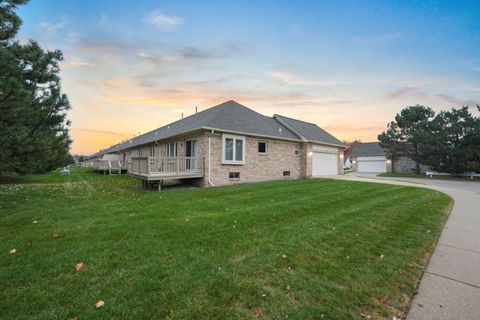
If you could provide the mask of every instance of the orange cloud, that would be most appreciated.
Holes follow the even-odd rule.
[[[352,141],[358,139],[364,142],[377,141],[377,137],[381,132],[385,130],[387,124],[379,122],[369,122],[367,123],[344,123],[334,124],[323,126],[323,130],[324,129],[338,138],[344,139],[348,141]]]
[[[108,147],[132,136],[132,133],[122,132],[117,132],[83,128],[70,128],[70,135],[74,142],[72,146],[72,153],[77,154],[90,154],[95,152],[101,149]]]

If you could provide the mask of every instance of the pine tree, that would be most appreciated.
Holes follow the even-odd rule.
[[[421,151],[422,145],[425,139],[424,135],[428,130],[429,122],[435,114],[431,108],[419,105],[415,105],[403,109],[400,113],[396,115],[395,120],[389,123],[386,131],[382,132],[378,137],[381,145],[386,150],[389,157],[393,160],[400,155],[404,155],[416,161],[416,173],[420,174],[420,164],[424,163],[424,155]]]
[[[62,165],[68,158],[69,147],[71,143],[68,132],[69,122],[66,118],[66,113],[70,108],[67,96],[61,93],[59,62],[63,60],[63,54],[60,50],[44,51],[36,41],[31,40],[25,44],[21,44],[13,39],[21,25],[21,21],[14,11],[17,6],[27,2],[24,0],[0,1],[0,149],[0,172],[44,172]]]
[[[474,117],[469,111],[468,107],[464,107],[457,109],[453,108],[449,111],[442,111],[433,119],[430,126],[431,130],[425,133],[426,142],[423,152],[427,155],[425,163],[435,171],[456,174],[479,171],[480,169],[480,118]]]

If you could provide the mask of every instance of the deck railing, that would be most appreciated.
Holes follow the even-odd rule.
[[[178,175],[199,174],[203,173],[203,158],[199,157],[133,157],[129,170],[130,173],[146,175]]]
[[[123,169],[123,170],[127,168],[126,166],[126,162],[125,161],[117,160],[96,160],[92,162],[92,168],[98,170]]]

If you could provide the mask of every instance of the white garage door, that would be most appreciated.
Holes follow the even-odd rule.
[[[386,172],[386,159],[384,156],[372,157],[358,157],[357,160],[357,172],[374,173],[382,173]]]
[[[334,154],[317,152],[313,152],[312,161],[312,176],[338,175],[338,165],[339,161],[338,154]]]

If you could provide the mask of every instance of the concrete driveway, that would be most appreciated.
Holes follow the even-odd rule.
[[[480,319],[480,182],[454,181],[431,179],[377,177],[376,174],[358,173],[343,176],[327,177],[337,179],[383,183],[422,187],[438,190],[451,196],[454,200],[454,206],[423,276],[407,317],[408,320],[447,319]]]

